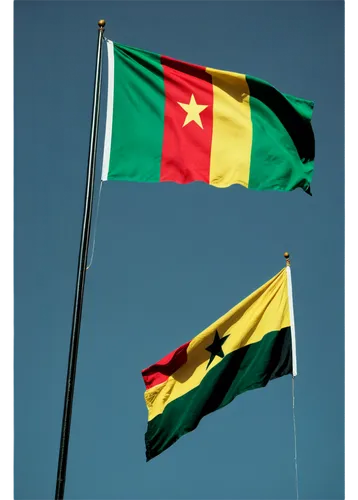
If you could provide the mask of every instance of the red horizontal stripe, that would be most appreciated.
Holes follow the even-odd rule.
[[[143,370],[142,371],[142,375],[147,389],[148,389],[165,381],[166,380],[187,361],[187,348],[190,342],[188,342],[181,346],[166,356],[156,363]]]
[[[170,181],[182,184],[198,181],[209,183],[210,175],[210,162],[213,119],[213,97],[212,78],[206,71],[205,67],[187,63],[170,58],[166,56],[160,56],[164,75],[165,100],[164,127],[160,181]],[[194,120],[183,126],[187,113],[178,103],[189,104],[193,95],[196,103],[208,107],[199,113],[203,128],[201,128]]]

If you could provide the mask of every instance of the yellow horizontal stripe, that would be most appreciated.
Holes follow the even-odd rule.
[[[207,369],[207,365],[211,355],[206,349],[213,341],[215,332],[218,331],[219,336],[230,335],[222,346],[223,351],[225,355],[244,346],[260,341],[266,334],[290,326],[286,268],[279,273],[207,328],[190,342],[187,352],[188,356],[186,363],[163,383],[151,388],[145,392],[145,398],[148,409],[148,421],[164,411],[166,405],[198,386],[206,374],[222,360],[217,355]]]
[[[210,168],[210,184],[219,187],[226,187],[236,183],[247,187],[249,182],[250,163],[252,139],[252,127],[249,96],[249,89],[245,75],[208,68],[206,70],[212,77],[213,93],[214,97],[213,108],[213,129]]]

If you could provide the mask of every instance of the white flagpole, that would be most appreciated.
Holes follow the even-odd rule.
[[[284,256],[286,260],[286,267],[288,290],[289,311],[290,319],[291,336],[292,356],[292,405],[293,419],[294,441],[294,454],[295,472],[296,494],[296,499],[299,500],[298,481],[297,447],[296,425],[295,414],[295,404],[294,383],[294,379],[297,374],[297,366],[296,343],[295,330],[294,313],[293,302],[292,283],[290,263],[289,253],[285,251]]]
[[[286,260],[286,270],[287,274],[288,294],[289,308],[290,322],[291,333],[292,355],[292,373],[293,377],[297,376],[297,366],[296,343],[295,329],[294,312],[293,301],[292,284],[291,271],[289,253],[285,252],[284,256]]]

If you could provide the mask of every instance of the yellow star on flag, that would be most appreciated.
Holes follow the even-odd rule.
[[[179,102],[178,103],[187,113],[184,123],[182,127],[186,126],[186,125],[192,121],[193,121],[203,129],[203,127],[202,122],[200,117],[200,113],[208,107],[208,105],[201,105],[197,104],[194,96],[192,93],[190,100],[191,101],[187,104]]]

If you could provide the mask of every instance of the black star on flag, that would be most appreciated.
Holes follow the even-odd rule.
[[[211,353],[211,355],[208,364],[206,368],[207,369],[217,355],[221,358],[225,357],[224,356],[224,353],[222,349],[222,346],[226,340],[229,336],[230,335],[226,335],[225,337],[220,338],[218,332],[219,331],[215,331],[215,335],[212,344],[205,348],[205,349]]]

